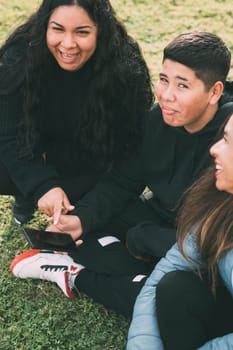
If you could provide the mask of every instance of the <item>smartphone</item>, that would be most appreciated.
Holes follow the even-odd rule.
[[[22,228],[24,234],[31,247],[34,249],[46,249],[50,250],[67,251],[73,250],[77,248],[77,247],[74,240],[73,239],[70,234],[66,233],[60,233],[47,231],[39,230],[28,228]]]

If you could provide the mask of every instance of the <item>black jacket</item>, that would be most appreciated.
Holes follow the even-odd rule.
[[[224,94],[220,101],[218,111],[212,120],[201,130],[192,134],[188,133],[183,127],[172,127],[167,125],[163,120],[161,110],[158,104],[146,115],[146,126],[144,132],[144,140],[140,153],[125,165],[117,167],[100,182],[98,183],[96,187],[81,200],[77,203],[76,208],[73,213],[81,218],[84,233],[101,228],[109,221],[111,217],[120,213],[126,206],[131,198],[139,196],[146,186],[154,193],[153,199],[149,201],[149,205],[170,225],[175,225],[175,219],[180,200],[184,192],[202,173],[205,168],[210,165],[211,159],[209,152],[209,148],[216,138],[217,132],[231,111],[233,113],[233,102],[228,102],[232,99],[233,93],[233,87],[232,82],[228,82],[226,86]]]
[[[6,95],[0,95],[0,160],[7,169],[11,178],[23,195],[28,196],[33,196],[36,201],[45,193],[54,187],[61,186],[61,178],[71,178],[82,174],[93,178],[93,182],[98,179],[107,166],[99,166],[101,159],[95,158],[83,151],[78,139],[75,140],[76,133],[80,128],[80,123],[82,116],[81,112],[85,97],[89,84],[89,75],[91,68],[88,63],[81,69],[75,72],[71,72],[63,70],[55,63],[51,65],[49,74],[45,77],[38,97],[39,101],[39,105],[36,111],[35,128],[37,136],[33,151],[33,156],[31,159],[27,156],[19,157],[18,132],[18,125],[23,115],[23,99],[20,88],[16,91]],[[46,163],[44,156],[46,153]]]

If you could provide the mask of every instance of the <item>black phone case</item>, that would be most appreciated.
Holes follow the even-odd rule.
[[[68,251],[76,249],[76,245],[75,242],[70,235],[71,234],[65,233],[60,233],[37,230],[29,228],[23,228],[23,232],[26,238],[30,245],[33,249],[46,249],[51,250]]]

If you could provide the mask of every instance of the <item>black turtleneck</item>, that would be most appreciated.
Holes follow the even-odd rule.
[[[42,80],[41,89],[38,97],[39,101],[39,106],[36,112],[36,128],[38,136],[38,142],[36,145],[34,159],[18,158],[17,129],[18,121],[22,118],[23,108],[23,102],[20,90],[8,95],[0,95],[0,159],[7,169],[12,179],[22,194],[26,196],[31,195],[37,200],[45,193],[53,187],[60,186],[61,178],[66,176],[71,177],[89,173],[91,177],[98,178],[103,169],[99,168],[99,159],[92,159],[81,148],[78,139],[80,123],[82,116],[82,109],[85,102],[85,97],[88,92],[89,84],[89,74],[91,74],[91,65],[89,61],[79,70],[74,72],[69,72],[61,69],[53,58],[50,68],[47,69]],[[44,162],[44,153],[48,162]]]
[[[58,66],[56,62],[51,65],[51,69],[47,74],[44,85],[45,87],[42,92],[40,105],[41,109],[39,115],[39,131],[41,139],[41,144],[47,155],[47,159],[53,162],[60,174],[71,172],[78,172],[84,167],[91,167],[93,169],[94,165],[89,164],[87,155],[82,152],[80,145],[78,141],[78,137],[82,115],[82,110],[85,102],[85,98],[88,92],[89,80],[89,74],[90,68],[88,64],[79,70],[74,72],[65,71]]]

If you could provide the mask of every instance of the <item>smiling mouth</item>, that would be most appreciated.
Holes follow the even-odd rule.
[[[218,164],[217,163],[215,169],[216,167],[216,176],[217,176],[223,171],[223,167],[222,167]]]
[[[61,57],[63,61],[68,62],[72,62],[76,60],[79,55],[79,53],[70,54],[66,53],[63,52],[59,50],[60,57]]]

